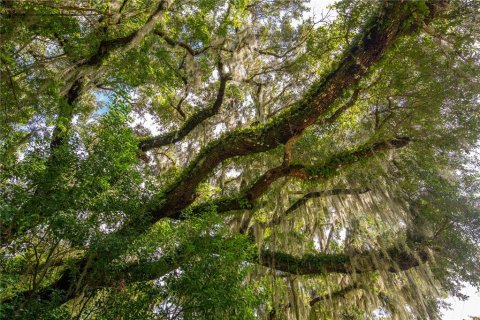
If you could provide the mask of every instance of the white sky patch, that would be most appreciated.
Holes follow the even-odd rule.
[[[80,117],[80,115],[76,114],[78,115],[74,115],[72,120],[72,124],[75,125],[77,125]]]
[[[132,128],[140,124],[146,128],[149,129],[152,135],[157,135],[161,133],[161,131],[157,122],[152,114],[148,113],[142,114],[144,115],[138,115],[140,114],[134,112],[132,116],[135,119],[130,125]]]
[[[346,228],[342,228],[339,232],[338,237],[339,235],[339,239],[342,243],[343,242],[346,240],[347,230]]]
[[[219,80],[219,74],[218,70],[213,70],[212,74],[211,75],[208,80],[208,83],[213,83]]]
[[[320,242],[318,237],[315,237],[314,240],[314,247],[317,251],[321,251],[322,248],[321,247]]]
[[[328,7],[336,2],[338,2],[338,0],[311,0],[309,6],[311,9],[311,17],[312,17],[314,21],[320,20],[321,18],[327,16],[328,14],[328,19],[330,20],[334,20],[336,16],[336,14],[334,10],[330,10]]]
[[[235,169],[231,169],[226,172],[226,177],[229,178],[238,178],[242,172],[242,171]]]
[[[214,129],[214,133],[217,137],[218,136],[222,133],[226,131],[226,129],[227,129],[225,124],[224,123],[220,123],[216,125],[215,125]]]
[[[466,286],[461,292],[470,298],[466,301],[462,301],[456,298],[451,297],[445,300],[447,302],[451,304],[452,310],[442,309],[443,320],[470,320],[470,316],[475,316],[480,317],[480,292],[476,291],[476,289],[467,283]]]
[[[111,213],[102,220],[106,220],[102,222],[101,222],[99,226],[99,230],[103,233],[108,234],[118,230],[122,225],[125,219],[125,213],[123,212],[114,212],[116,213]]]
[[[373,311],[373,315],[374,319],[383,319],[390,316],[390,313],[386,310],[382,308],[380,308]]]

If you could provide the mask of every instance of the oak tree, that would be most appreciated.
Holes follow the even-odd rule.
[[[1,0],[0,204],[1,216],[1,318],[12,319],[438,319],[446,295],[460,296],[464,282],[480,287],[480,217],[478,155],[480,137],[479,86],[479,2],[468,0],[339,1],[319,16],[310,15],[308,3],[301,0]]]

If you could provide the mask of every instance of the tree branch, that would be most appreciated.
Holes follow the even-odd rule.
[[[285,216],[289,214],[298,208],[306,203],[309,199],[323,197],[328,196],[339,195],[358,194],[362,194],[371,190],[367,189],[362,189],[359,188],[355,189],[335,189],[312,192],[308,193],[300,199],[298,200],[285,211]]]
[[[192,49],[187,43],[181,41],[175,40],[167,35],[164,31],[157,29],[155,31],[154,29],[154,34],[158,35],[159,36],[169,45],[173,47],[180,47],[185,49],[191,56],[195,56],[200,54],[204,52],[209,48],[208,46],[201,49],[197,50]]]
[[[298,257],[282,252],[273,252],[267,249],[262,249],[259,257],[256,253],[249,262],[256,263],[283,272],[300,275],[319,275],[331,273],[341,273],[346,274],[374,272],[374,271],[401,272],[418,266],[430,260],[432,255],[427,247],[418,247],[413,250],[393,248],[388,249],[386,253],[374,250],[349,254],[320,253],[316,254],[308,254]],[[89,279],[89,289],[96,289],[115,286],[119,282],[129,283],[147,281],[157,279],[182,266],[182,262],[190,256],[184,253],[180,247],[174,253],[165,255],[156,261],[132,263],[120,269],[99,275],[94,278]],[[67,300],[73,298],[76,294],[65,280],[72,275],[64,275],[56,285],[54,289],[69,292],[69,296]],[[51,293],[52,288],[44,289],[45,298]]]
[[[231,79],[229,75],[222,74],[223,65],[219,63],[220,84],[215,101],[210,107],[197,112],[187,119],[183,125],[177,130],[172,131],[168,133],[147,139],[140,142],[139,147],[144,152],[149,150],[174,143],[180,141],[201,123],[210,118],[218,113],[223,103],[227,82]]]
[[[326,119],[325,118],[325,123],[330,124],[334,123],[339,117],[355,104],[359,96],[359,94],[361,90],[360,88],[356,88],[352,95],[346,103],[335,111],[333,115],[332,115]]]
[[[247,262],[256,263],[283,272],[300,275],[320,275],[330,273],[340,273],[347,274],[373,272],[375,271],[400,272],[416,267],[430,260],[431,256],[428,247],[419,247],[413,250],[393,248],[388,249],[386,253],[374,250],[349,254],[337,254],[329,253],[307,254],[301,257],[297,257],[283,252],[273,252],[267,249],[261,249],[260,257],[256,254]],[[184,253],[180,247],[174,253],[165,255],[156,261],[132,263],[114,272],[106,273],[96,277],[89,288],[98,288],[111,287],[121,281],[127,283],[146,281],[157,279],[182,266],[182,262],[189,258],[189,254]]]
[[[205,206],[214,205],[218,213],[222,213],[236,210],[249,209],[253,208],[255,201],[267,191],[271,184],[280,178],[285,177],[291,177],[303,179],[315,179],[326,180],[333,177],[339,173],[338,169],[366,159],[382,152],[389,150],[401,148],[407,145],[411,141],[406,137],[402,137],[372,144],[362,146],[353,151],[341,153],[334,156],[322,163],[317,165],[306,166],[299,164],[281,165],[267,171],[245,190],[235,197],[222,197],[214,200],[208,203],[203,203],[196,206],[192,209],[193,214],[199,214],[204,211]],[[182,218],[181,211],[178,211],[174,214],[168,217],[176,219]],[[330,192],[340,194],[345,189],[338,189]]]
[[[230,158],[263,152],[273,149],[279,145],[284,144],[291,138],[301,133],[308,127],[315,123],[320,116],[324,115],[330,111],[335,100],[339,98],[346,89],[357,84],[373,64],[380,60],[385,52],[401,35],[416,30],[416,26],[405,28],[407,22],[412,15],[411,6],[404,2],[386,2],[381,14],[375,20],[375,24],[368,27],[362,38],[353,45],[335,70],[328,75],[324,80],[311,87],[308,93],[292,107],[272,119],[268,124],[239,130],[225,134],[222,138],[211,143],[185,168],[179,178],[154,199],[149,206],[154,221],[174,215],[179,211],[189,206],[195,199],[195,189],[219,164]],[[439,11],[431,10],[432,17]]]
[[[400,272],[416,267],[428,261],[431,255],[428,248],[420,247],[411,251],[404,249],[391,248],[385,253],[377,251],[369,251],[351,255],[347,254],[327,254],[323,253],[315,254],[307,254],[301,257],[297,257],[283,252],[273,252],[269,250],[263,250],[261,253],[260,264],[281,271],[299,275],[315,275],[331,273],[344,273],[342,274],[363,273],[377,271]]]
[[[347,294],[352,291],[360,288],[357,284],[354,284],[347,286],[337,291],[327,294],[320,296],[318,296],[310,300],[309,305],[312,307],[317,303],[321,301],[329,300],[331,299],[344,297]]]

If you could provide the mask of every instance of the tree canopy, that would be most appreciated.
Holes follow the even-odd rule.
[[[443,299],[449,295],[463,297],[460,290],[465,282],[480,288],[480,189],[479,2],[468,0],[340,0],[319,16],[310,16],[308,3],[301,0],[1,0],[0,221],[1,240],[0,259],[0,318],[11,319],[439,319]]]

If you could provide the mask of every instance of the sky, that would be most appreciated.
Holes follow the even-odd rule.
[[[470,320],[470,316],[476,316],[480,317],[480,294],[477,290],[468,284],[465,289],[461,292],[470,297],[467,301],[461,301],[455,298],[448,298],[446,301],[452,305],[452,310],[443,310],[443,320],[461,320],[466,319]]]
[[[476,289],[467,284],[462,293],[469,297],[469,299],[465,301],[461,301],[455,298],[449,298],[445,300],[451,305],[451,310],[444,309],[443,312],[442,320],[470,320],[470,316],[476,316],[480,317],[480,292],[476,291]],[[337,1],[335,0],[311,0],[310,4],[311,10],[311,14],[317,18],[322,16],[322,12],[324,13],[328,12],[327,7]]]

